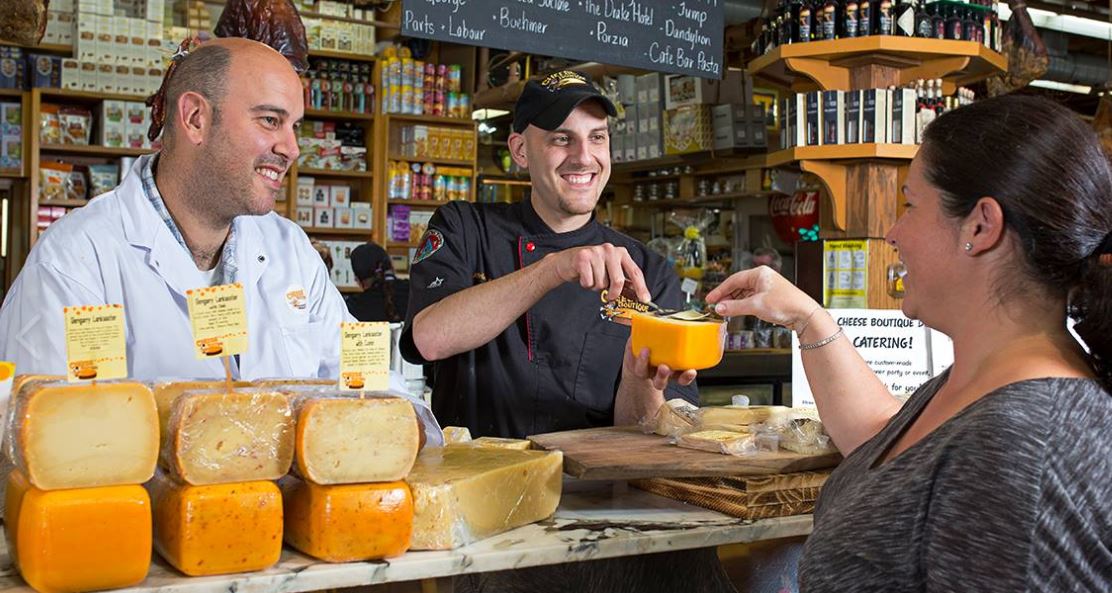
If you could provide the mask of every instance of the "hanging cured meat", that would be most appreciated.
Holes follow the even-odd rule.
[[[215,34],[220,37],[240,37],[254,40],[269,45],[286,57],[299,73],[308,69],[308,47],[305,29],[297,9],[290,0],[229,0],[214,30]]]

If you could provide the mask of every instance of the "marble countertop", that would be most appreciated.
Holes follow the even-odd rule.
[[[812,523],[811,515],[746,521],[630,488],[623,482],[569,480],[565,480],[561,504],[551,519],[525,526],[452,551],[411,552],[391,560],[336,564],[327,564],[284,547],[280,563],[266,571],[206,577],[184,577],[155,554],[147,579],[137,587],[117,591],[131,593],[288,593],[423,579],[514,568],[751,542],[810,534]],[[8,567],[0,578],[0,593],[35,593],[12,573],[5,548],[0,551],[0,566]]]

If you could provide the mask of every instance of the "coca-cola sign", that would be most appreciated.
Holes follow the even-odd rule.
[[[818,225],[819,219],[818,207],[819,203],[819,191],[799,191],[791,195],[782,195],[770,198],[769,203],[769,213],[778,236],[786,243],[790,244],[809,236],[814,227]]]

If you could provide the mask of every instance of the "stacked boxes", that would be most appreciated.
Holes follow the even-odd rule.
[[[316,178],[304,176],[299,177],[296,198],[296,222],[303,227],[359,229],[371,229],[370,205],[368,202],[353,202],[352,197],[352,188],[345,185],[329,185],[317,183]]]
[[[767,148],[767,140],[765,131],[766,125],[766,116],[763,105],[743,104],[725,104],[713,106],[712,115],[714,134],[714,141],[713,148],[717,150],[736,148]]]
[[[358,280],[355,276],[351,264],[351,253],[355,248],[364,243],[363,241],[331,240],[318,241],[325,246],[331,254],[333,265],[331,272],[331,281],[339,288],[359,288]]]
[[[23,149],[22,134],[23,130],[22,107],[20,103],[0,102],[0,171],[9,172],[21,172],[23,163]]]
[[[89,92],[145,96],[155,93],[161,83],[164,54],[162,45],[164,8],[163,0],[77,0],[73,5],[75,26],[73,58],[62,59],[61,88]]]
[[[150,125],[150,115],[149,111],[144,103],[110,100],[105,100],[100,104],[99,111],[97,143],[106,147],[150,148],[151,144],[147,136],[147,131]]]
[[[21,89],[25,87],[27,77],[25,60],[23,51],[18,47],[0,46],[0,88],[7,89]]]
[[[475,153],[475,137],[472,129],[459,127],[433,126],[418,124],[396,126],[392,128],[391,146],[395,148],[398,156],[420,159],[425,158],[435,158],[459,160],[471,160]]]
[[[303,17],[309,49],[364,55],[374,55],[375,31],[373,24],[365,24],[342,21],[326,18]]]

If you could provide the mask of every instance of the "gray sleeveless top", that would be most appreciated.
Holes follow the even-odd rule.
[[[948,377],[948,371],[923,385],[878,434],[851,453],[826,482],[816,508],[814,530],[807,542],[800,567],[801,592],[918,591],[1018,592],[1031,591],[1112,592],[1112,396],[1094,380],[1059,378],[1034,379],[1006,385],[982,397],[895,458],[878,466],[880,457],[922,410]]]

